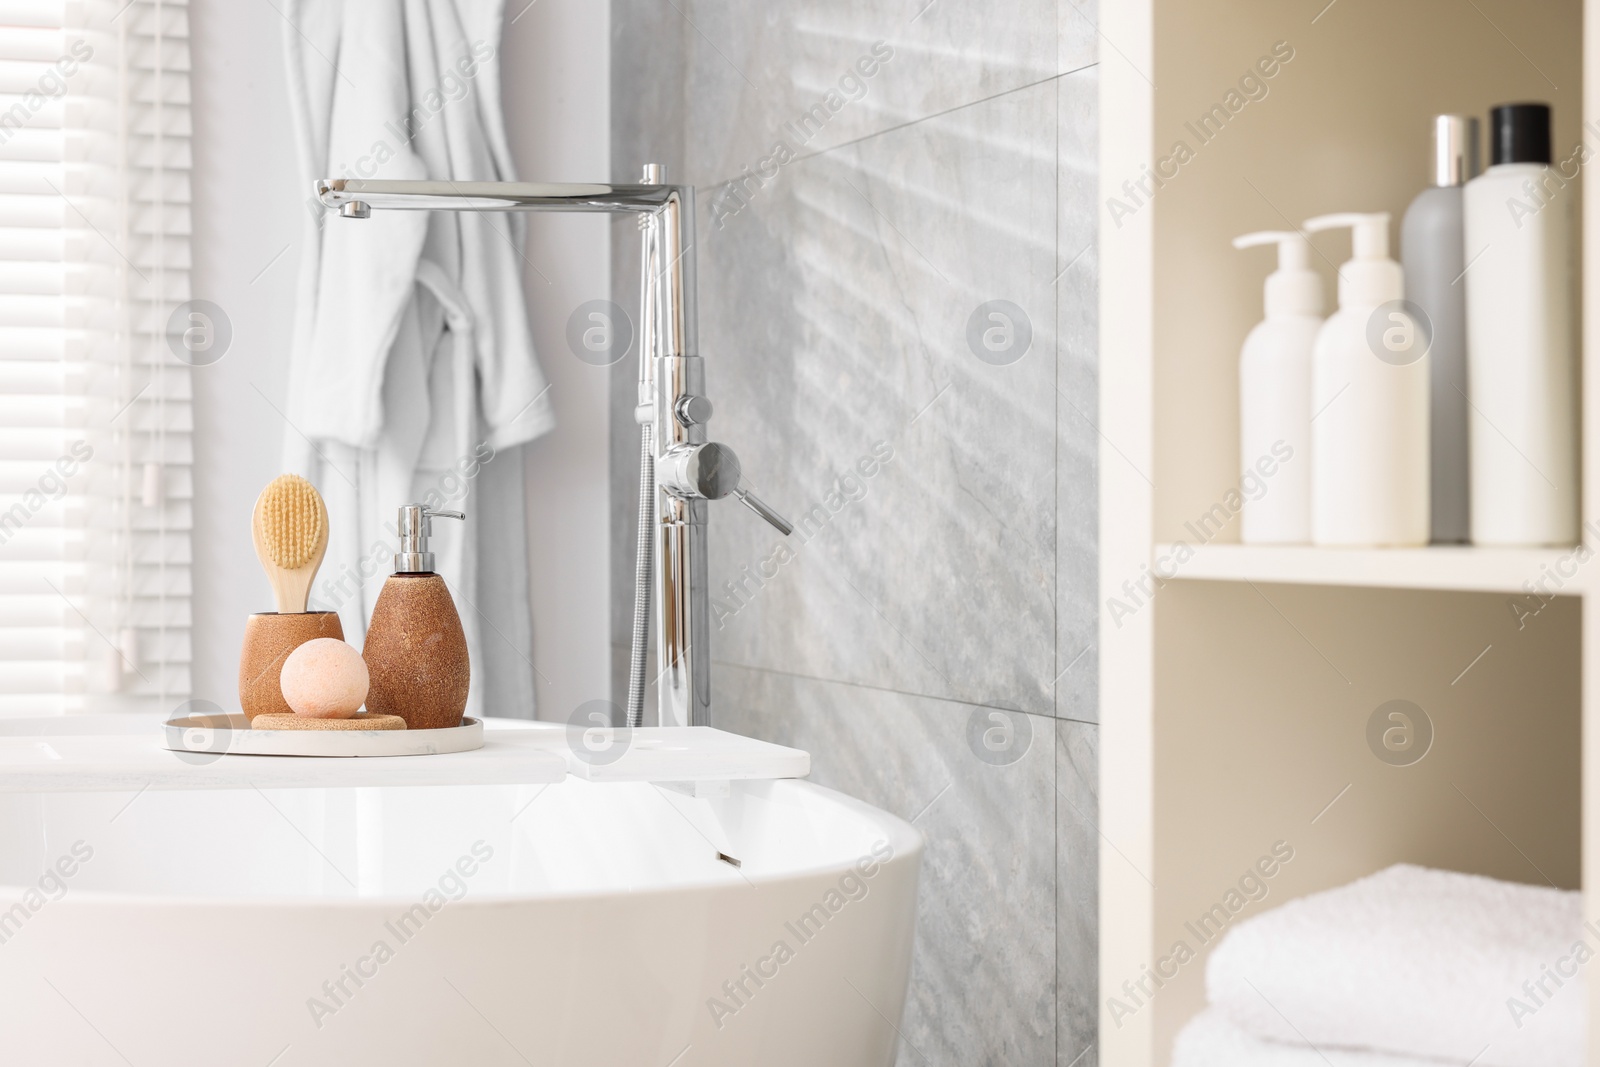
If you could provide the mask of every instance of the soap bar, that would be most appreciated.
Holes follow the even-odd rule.
[[[306,642],[293,650],[284,662],[281,673],[281,690],[285,701],[296,715],[320,719],[347,719],[355,715],[367,698],[370,681],[368,669],[360,653],[341,639],[318,638]]]

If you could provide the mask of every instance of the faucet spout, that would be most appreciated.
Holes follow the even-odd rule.
[[[319,201],[329,208],[340,209],[347,203],[360,202],[371,208],[412,210],[533,211],[651,213],[661,209],[673,196],[691,187],[656,184],[623,185],[578,183],[485,182],[421,180],[318,179],[314,190]]]

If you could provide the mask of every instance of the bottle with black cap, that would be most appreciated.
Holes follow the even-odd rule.
[[[1578,461],[1574,241],[1574,195],[1577,176],[1552,167],[1551,113],[1547,104],[1521,103],[1492,108],[1490,123],[1491,166],[1464,187],[1464,218],[1470,465],[1471,540],[1478,545],[1559,545],[1576,543],[1578,535],[1577,480]]]

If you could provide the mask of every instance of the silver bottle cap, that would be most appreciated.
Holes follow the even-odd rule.
[[[1458,115],[1437,115],[1434,120],[1433,165],[1433,184],[1439,187],[1459,186],[1479,174],[1479,122],[1477,118]]]
[[[431,520],[434,516],[464,520],[464,514],[458,511],[436,510],[419,503],[401,505],[398,511],[399,552],[393,556],[395,573],[434,573],[435,556],[428,548],[428,539],[431,534]]]

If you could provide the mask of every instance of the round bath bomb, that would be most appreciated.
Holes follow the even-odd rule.
[[[316,718],[349,718],[355,715],[367,697],[370,679],[367,667],[360,653],[344,641],[333,638],[316,638],[301,644],[290,653],[282,666],[280,686],[284,700],[297,715]]]

